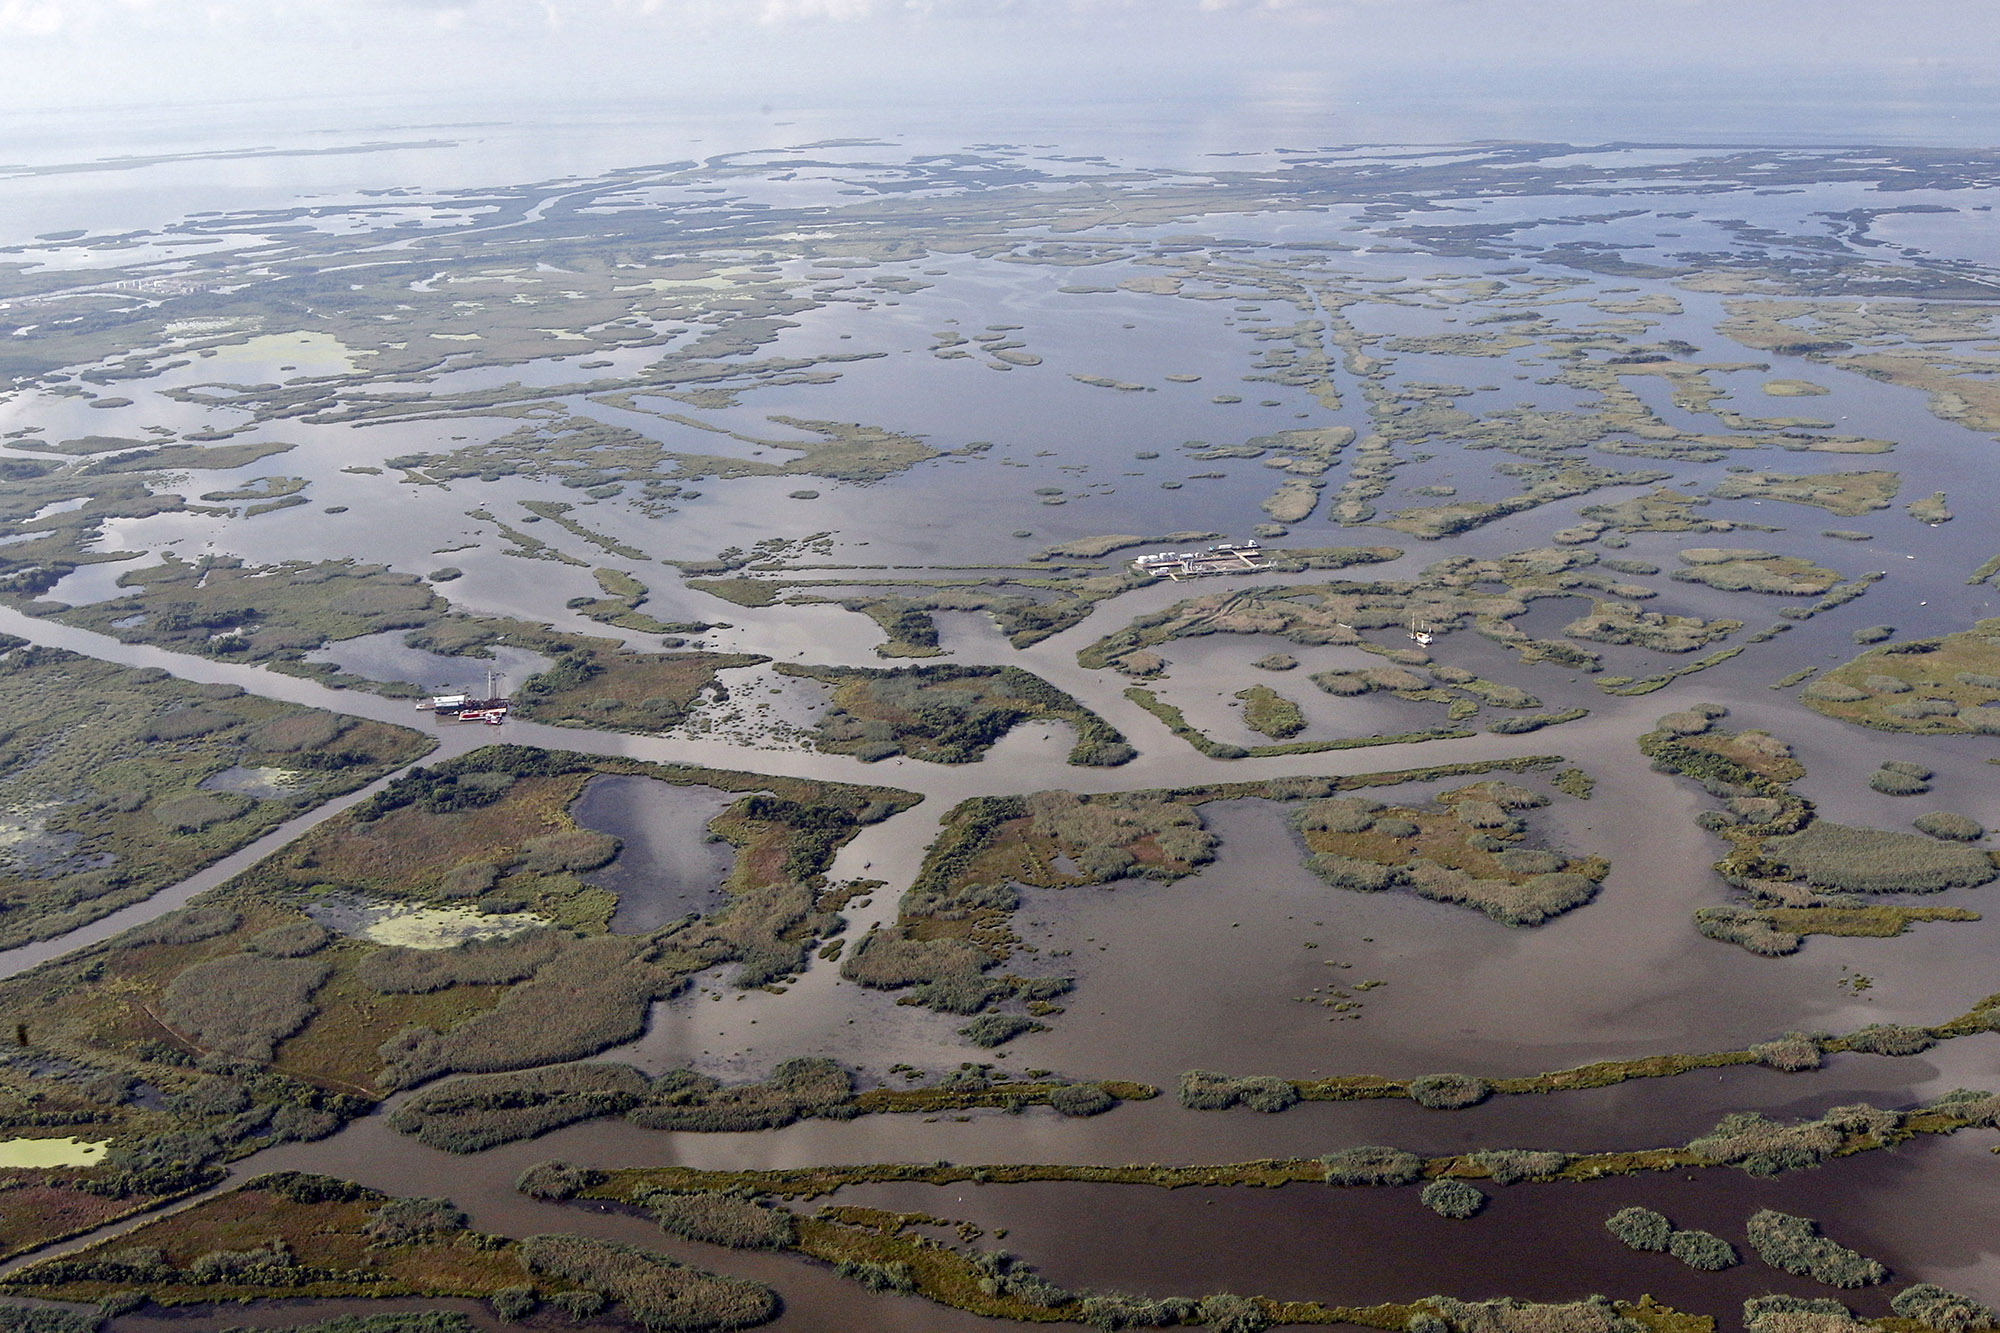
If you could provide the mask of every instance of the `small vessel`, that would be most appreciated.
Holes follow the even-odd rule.
[[[1434,641],[1434,634],[1422,619],[1413,612],[1409,624],[1409,638],[1419,646],[1430,646]]]

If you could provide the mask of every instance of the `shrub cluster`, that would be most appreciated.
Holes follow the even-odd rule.
[[[530,1166],[516,1180],[516,1189],[533,1198],[545,1200],[566,1200],[599,1181],[602,1173],[561,1161],[551,1160]]]
[[[1491,1093],[1491,1087],[1484,1079],[1460,1074],[1442,1073],[1421,1076],[1409,1081],[1407,1086],[1410,1099],[1429,1109],[1459,1109],[1482,1103]]]
[[[1740,1258],[1733,1246],[1722,1238],[1706,1231],[1689,1229],[1674,1231],[1667,1248],[1670,1254],[1688,1266],[1701,1271],[1720,1271],[1738,1265]]]
[[[1817,1039],[1804,1033],[1792,1032],[1782,1037],[1754,1045],[1748,1049],[1759,1063],[1769,1068],[1786,1072],[1800,1072],[1820,1068],[1822,1061],[1822,1051]]]
[[[122,942],[131,945],[157,944],[184,945],[219,936],[234,930],[241,924],[241,914],[232,909],[218,905],[198,905],[183,908],[134,929],[124,936]]]
[[[1156,1299],[1120,1293],[1095,1293],[1080,1296],[1071,1311],[1072,1317],[1092,1328],[1110,1330],[1165,1327],[1183,1323],[1197,1312],[1198,1302],[1190,1299],[1174,1297]]]
[[[569,941],[555,965],[538,970],[533,978],[511,988],[496,1006],[443,1033],[424,1027],[407,1029],[378,1048],[385,1066],[377,1081],[390,1088],[408,1087],[445,1072],[490,1072],[529,1068],[586,1057],[640,1035],[652,1003],[673,993],[681,979],[650,964],[641,954],[644,942],[624,936],[601,936]]]
[[[1934,1284],[1920,1283],[1905,1289],[1891,1299],[1891,1308],[1897,1316],[1913,1320],[1941,1333],[1970,1333],[1993,1328],[2000,1318],[1994,1310],[1982,1303]]]
[[[1665,1252],[1675,1232],[1671,1221],[1663,1214],[1651,1209],[1636,1205],[1623,1208],[1608,1217],[1605,1225],[1614,1237],[1634,1250],[1657,1252]]]
[[[1060,1114],[1070,1117],[1088,1117],[1108,1111],[1118,1104],[1118,1099],[1097,1084],[1063,1084],[1051,1089],[1048,1095],[1049,1104]]]
[[[982,972],[998,963],[995,957],[962,938],[911,940],[894,927],[872,930],[844,955],[840,975],[864,987],[885,990],[910,989],[910,1002],[948,1013],[974,1014],[1007,990],[1002,984],[985,979]]]
[[[333,933],[317,922],[306,920],[271,927],[250,939],[245,946],[250,950],[270,957],[283,958],[303,957],[319,950],[334,938]]]
[[[763,1285],[679,1264],[660,1255],[602,1240],[570,1235],[539,1235],[526,1238],[520,1248],[521,1263],[530,1274],[566,1280],[600,1292],[623,1305],[628,1316],[650,1333],[686,1333],[693,1330],[724,1330],[756,1326],[774,1318],[779,1308],[776,1293]]]
[[[1854,1051],[1889,1056],[1906,1056],[1918,1054],[1936,1045],[1936,1038],[1928,1029],[1900,1024],[1873,1024],[1846,1037],[1847,1049]]]
[[[627,1119],[645,1129],[690,1131],[739,1131],[781,1127],[806,1116],[838,1116],[852,1105],[853,1075],[833,1060],[801,1057],[780,1062],[766,1081],[726,1087],[713,1079],[685,1070],[668,1071],[655,1079],[646,1100],[626,1113]]]
[[[1883,1264],[1842,1246],[1820,1234],[1817,1225],[1811,1219],[1764,1208],[1750,1217],[1747,1224],[1748,1241],[1766,1263],[1788,1272],[1838,1287],[1849,1288],[1880,1283],[1889,1275]]]
[[[1282,1111],[1299,1101],[1298,1091],[1291,1082],[1274,1076],[1248,1076],[1236,1078],[1206,1070],[1190,1070],[1180,1075],[1179,1100],[1184,1108],[1199,1110],[1221,1110],[1240,1105],[1262,1112],[1273,1113]]]
[[[1835,1107],[1818,1119],[1788,1125],[1776,1123],[1755,1112],[1735,1112],[1725,1116],[1710,1133],[1690,1141],[1687,1149],[1715,1162],[1737,1166],[1752,1175],[1769,1176],[1815,1166],[1844,1143],[1849,1136],[1870,1135],[1878,1137],[1896,1130],[1902,1119],[1900,1113],[1862,1105]]]
[[[1441,1216],[1454,1219],[1464,1219],[1472,1217],[1484,1207],[1488,1200],[1484,1192],[1472,1185],[1458,1179],[1440,1179],[1429,1182],[1420,1193],[1420,1201]]]
[[[1469,1154],[1469,1160],[1487,1170],[1494,1184],[1505,1186],[1525,1180],[1551,1177],[1561,1172],[1570,1160],[1569,1154],[1557,1151],[1506,1149],[1494,1149]]]
[[[1432,1318],[1444,1326],[1443,1330],[1431,1329],[1431,1333],[1566,1333],[1644,1333],[1646,1326],[1619,1314],[1607,1299],[1596,1295],[1577,1302],[1538,1304],[1503,1298],[1474,1303],[1443,1296],[1431,1296],[1418,1303],[1432,1311]]]
[[[1776,1294],[1748,1299],[1744,1304],[1744,1324],[1749,1333],[1858,1333],[1872,1326],[1859,1322],[1844,1304],[1828,1298],[1810,1298]]]
[[[1421,1179],[1425,1168],[1424,1159],[1413,1152],[1386,1146],[1359,1146],[1324,1155],[1319,1159],[1325,1170],[1325,1181],[1331,1185],[1407,1185]]]
[[[366,1227],[367,1234],[378,1243],[393,1245],[428,1239],[464,1230],[468,1222],[467,1215],[449,1200],[425,1197],[400,1197],[387,1200],[371,1212]]]

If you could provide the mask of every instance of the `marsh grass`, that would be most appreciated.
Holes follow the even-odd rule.
[[[603,1292],[623,1306],[625,1313],[648,1333],[691,1333],[696,1330],[724,1330],[756,1326],[774,1318],[779,1308],[776,1294],[761,1284],[722,1276],[672,1261],[664,1256],[607,1241],[569,1235],[535,1235],[522,1241],[520,1252],[522,1266],[533,1276],[557,1278]]]
[[[160,999],[161,1018],[205,1048],[251,1060],[270,1061],[276,1043],[300,1030],[317,1010],[310,998],[333,970],[324,960],[274,957],[243,953],[213,958],[187,968],[168,985]]]
[[[1129,761],[1136,753],[1119,731],[1072,696],[1022,668],[948,664],[884,670],[838,667],[805,667],[780,662],[775,669],[781,675],[808,677],[833,684],[835,693],[817,728],[816,745],[829,752],[853,754],[872,761],[902,753],[938,764],[977,762],[991,746],[1021,721],[1041,718],[1067,723],[1077,735],[1068,762],[1086,766],[1115,766]]]
[[[795,1243],[797,1234],[794,1215],[781,1208],[763,1206],[751,1199],[720,1192],[681,1193],[658,1191],[635,1197],[635,1202],[649,1209],[664,1231],[690,1239],[737,1249],[787,1249]]]

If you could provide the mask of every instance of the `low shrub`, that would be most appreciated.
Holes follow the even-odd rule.
[[[1766,1067],[1786,1072],[1801,1072],[1819,1068],[1822,1063],[1822,1050],[1814,1039],[1802,1033],[1792,1032],[1782,1037],[1754,1045],[1748,1049],[1758,1062]]]
[[[1635,1250],[1665,1252],[1675,1232],[1671,1222],[1663,1213],[1640,1206],[1628,1206],[1611,1215],[1605,1225],[1615,1238]]]
[[[1690,1267],[1702,1271],[1721,1271],[1737,1265],[1741,1259],[1732,1245],[1722,1238],[1706,1231],[1690,1230],[1675,1230],[1667,1246],[1668,1253]]]
[[[545,1200],[567,1200],[601,1179],[601,1172],[555,1160],[550,1160],[530,1166],[516,1180],[516,1189],[533,1198]]]
[[[1858,1321],[1846,1306],[1835,1300],[1774,1294],[1750,1299],[1744,1303],[1743,1316],[1746,1329],[1751,1333],[1858,1333],[1871,1327]]]
[[[1097,1085],[1085,1083],[1058,1086],[1049,1092],[1049,1104],[1062,1115],[1072,1117],[1087,1117],[1108,1111],[1118,1104],[1118,1099]]]
[[[1750,1216],[1747,1225],[1748,1240],[1761,1259],[1775,1268],[1838,1287],[1849,1288],[1880,1283],[1889,1275],[1885,1265],[1845,1247],[1820,1234],[1816,1223],[1808,1218],[1765,1209]]]
[[[1024,1016],[1008,1014],[982,1014],[959,1030],[959,1034],[967,1039],[971,1044],[985,1048],[997,1047],[1020,1035],[1048,1030],[1046,1025]]]
[[[1410,1080],[1407,1086],[1410,1099],[1429,1109],[1459,1109],[1483,1102],[1492,1092],[1487,1081],[1467,1075],[1444,1073],[1427,1075]]]
[[[1232,1294],[1222,1293],[1204,1297],[1198,1302],[1196,1313],[1200,1322],[1219,1333],[1262,1333],[1271,1326],[1271,1317],[1262,1304],[1251,1298]]]
[[[1188,1109],[1220,1110],[1239,1105],[1265,1113],[1276,1113],[1288,1108],[1300,1099],[1296,1087],[1288,1081],[1274,1076],[1249,1076],[1234,1078],[1209,1071],[1195,1070],[1182,1074],[1179,1093],[1181,1104]]]
[[[463,1230],[468,1222],[466,1214],[450,1201],[440,1198],[402,1197],[387,1200],[370,1213],[366,1229],[368,1235],[380,1244],[401,1244]]]
[[[1847,1036],[1846,1043],[1849,1050],[1888,1056],[1906,1056],[1918,1054],[1936,1045],[1936,1038],[1926,1029],[1907,1025],[1891,1024],[1874,1024]]]
[[[1562,1171],[1570,1159],[1568,1154],[1556,1151],[1503,1149],[1474,1152],[1468,1159],[1486,1170],[1495,1184],[1505,1186],[1526,1180],[1553,1176]]]
[[[1479,1212],[1487,1202],[1487,1196],[1477,1188],[1463,1181],[1454,1179],[1439,1179],[1427,1183],[1420,1193],[1420,1201],[1441,1216],[1454,1219],[1470,1218]]]
[[[1422,1178],[1425,1166],[1423,1158],[1409,1151],[1386,1146],[1359,1146],[1324,1155],[1319,1159],[1325,1170],[1325,1181],[1331,1185],[1408,1185]]]
[[[605,1293],[623,1305],[627,1315],[650,1333],[681,1333],[688,1330],[723,1330],[750,1327],[770,1321],[779,1310],[776,1294],[763,1285],[682,1265],[657,1254],[606,1241],[570,1235],[536,1235],[521,1241],[520,1260],[529,1274],[564,1279]]]
[[[663,1230],[685,1238],[737,1249],[783,1249],[792,1245],[797,1235],[794,1215],[785,1209],[767,1207],[741,1196],[710,1191],[691,1193],[651,1191],[634,1200],[649,1209]]]
[[[1915,1321],[1941,1333],[1970,1333],[1993,1328],[2000,1318],[1993,1309],[1971,1298],[1933,1284],[1920,1283],[1898,1292],[1891,1300],[1891,1308],[1897,1316]]]

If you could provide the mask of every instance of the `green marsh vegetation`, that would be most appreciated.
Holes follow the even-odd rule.
[[[1331,1101],[1407,1098],[1436,1111],[1479,1104],[1491,1096],[1540,1095],[1610,1086],[1635,1079],[1673,1077],[1694,1071],[1754,1064],[1782,1072],[1803,1072],[1820,1069],[1826,1055],[1847,1052],[1892,1056],[1917,1055],[1942,1041],[1994,1031],[2000,1024],[2000,995],[1987,997],[1966,1013],[1933,1026],[1875,1024],[1843,1036],[1822,1032],[1793,1032],[1740,1049],[1701,1053],[1677,1053],[1600,1062],[1534,1075],[1483,1078],[1461,1074],[1437,1074],[1401,1079],[1361,1073],[1286,1080],[1299,1101]],[[1225,1109],[1247,1099],[1236,1096],[1237,1090],[1258,1090],[1265,1110],[1286,1110],[1295,1100],[1272,1088],[1268,1076],[1232,1076],[1207,1070],[1184,1074],[1183,1103],[1193,1109]],[[1478,1152],[1466,1158],[1499,1184],[1561,1173],[1569,1159],[1559,1153],[1513,1149]],[[1826,1143],[1838,1144],[1839,1136],[1822,1127],[1811,1132]],[[1841,1130],[1840,1111],[1828,1113],[1833,1130]],[[1737,1155],[1746,1158],[1758,1150],[1754,1146]]]
[[[1274,740],[1285,740],[1304,730],[1306,725],[1304,715],[1298,704],[1266,686],[1257,685],[1238,692],[1235,697],[1243,703],[1243,720],[1247,727]]]
[[[1921,908],[1859,902],[1853,895],[1926,894],[1985,884],[2000,874],[1991,855],[1953,839],[1835,824],[1818,818],[1812,804],[1790,789],[1805,774],[1786,744],[1765,732],[1719,730],[1711,724],[1727,710],[1703,706],[1662,717],[1656,730],[1640,738],[1640,748],[1658,770],[1690,778],[1724,802],[1722,809],[1705,812],[1698,822],[1730,843],[1730,851],[1714,867],[1724,880],[1746,896],[1747,902],[1696,909],[1696,927],[1705,935],[1772,957],[1796,952],[1808,934],[1897,936],[1912,922],[1979,919],[1963,908]],[[1915,781],[1898,769],[1881,775],[1898,782]]]
[[[686,1069],[670,1070],[653,1079],[626,1065],[588,1063],[473,1076],[452,1080],[419,1093],[391,1115],[390,1126],[430,1146],[454,1153],[469,1153],[535,1136],[583,1120],[616,1114],[645,1129],[731,1133],[776,1128],[814,1114],[843,1119],[854,1115],[852,1074],[830,1060],[799,1058],[779,1063],[767,1080],[731,1086]]]
[[[1769,472],[1751,472],[1725,478],[1714,486],[1709,494],[1719,499],[1767,499],[1817,507],[1841,517],[1853,517],[1889,507],[1900,488],[1901,476],[1893,471],[1858,471],[1803,475],[1792,475]]]
[[[669,730],[687,720],[705,693],[715,690],[719,671],[760,664],[768,659],[753,655],[693,653],[645,653],[617,650],[597,640],[582,640],[564,646],[547,669],[525,680],[512,696],[522,718],[562,726],[647,733]]]
[[[1677,554],[1686,567],[1672,571],[1671,577],[1677,581],[1703,584],[1727,592],[1750,592],[1786,596],[1819,596],[1832,590],[1841,578],[1836,572],[1816,566],[1804,559],[1754,549],[1736,548],[1684,548]]]
[[[79,1302],[181,1306],[264,1299],[419,1296],[486,1296],[521,1281],[520,1246],[514,1241],[469,1230],[464,1215],[443,1200],[399,1198],[326,1176],[287,1172],[264,1176],[121,1235],[16,1272],[3,1284],[7,1294]]]
[[[976,797],[950,810],[912,886],[900,903],[896,923],[866,935],[842,955],[842,976],[868,987],[902,991],[901,1001],[968,1016],[1019,999],[1035,1018],[1057,1012],[1048,1005],[1069,989],[1069,979],[992,973],[1014,955],[1020,941],[1010,925],[1023,887],[1060,890],[1107,883],[1128,877],[1172,879],[1192,873],[1213,858],[1217,838],[1205,828],[1197,808],[1212,800],[1251,798],[1293,801],[1406,782],[1505,771],[1529,772],[1560,762],[1549,755],[1518,759],[1322,779],[1303,778],[1097,795],[1052,791],[1017,797]]]
[[[1516,784],[1490,780],[1444,792],[1424,806],[1388,806],[1364,797],[1329,797],[1300,806],[1292,819],[1307,849],[1307,867],[1334,887],[1371,892],[1400,887],[1434,900],[1471,906],[1510,926],[1532,926],[1588,902],[1610,868],[1600,857],[1571,857],[1529,844],[1524,812],[1550,803],[1547,796]]]
[[[694,973],[735,961],[740,985],[763,985],[796,971],[837,920],[824,874],[834,854],[860,827],[915,802],[904,792],[499,746],[411,772],[186,909],[0,984],[0,1011],[27,1025],[33,1044],[76,1067],[75,1091],[0,1119],[31,1131],[39,1114],[113,1140],[106,1165],[58,1175],[117,1200],[174,1193],[212,1179],[218,1164],[275,1141],[324,1136],[386,1093],[452,1072],[500,1074],[585,1058],[641,1032],[651,1003],[680,989]],[[710,827],[738,849],[723,908],[637,937],[606,933],[615,899],[577,877],[617,853],[616,840],[577,827],[568,811],[591,776],[609,772],[744,793]],[[476,1084],[445,1094],[433,1135],[499,1140],[545,1129],[625,1096],[619,1082],[570,1084],[566,1070],[537,1071],[497,1102]],[[450,935],[390,945],[358,933],[337,938],[311,916],[358,900],[392,906],[462,910],[493,933],[450,948]],[[678,1112],[652,1087],[653,1114],[761,1114],[787,1096],[795,1110],[832,1102],[824,1089],[794,1082],[767,1097],[713,1088],[690,1090]],[[131,1099],[140,1083],[172,1093],[158,1110]],[[33,1090],[29,1074],[0,1068],[0,1082]]]
[[[799,666],[782,663],[775,668],[779,674],[820,680],[835,685],[834,694],[814,736],[818,748],[874,761],[902,754],[937,763],[975,762],[1012,727],[1031,718],[1066,722],[1077,734],[1069,762],[1087,766],[1117,766],[1136,755],[1121,733],[1065,692],[1021,668],[944,665],[885,670]]]
[[[1991,707],[2000,703],[2000,618],[1979,621],[1969,630],[1933,637],[1882,643],[1826,673],[1800,694],[1801,700],[1824,715],[1882,730],[1942,735],[2000,732],[2000,708]]]
[[[1751,1215],[1746,1225],[1750,1244],[1762,1260],[1774,1267],[1836,1287],[1851,1288],[1880,1283],[1888,1278],[1888,1270],[1879,1262],[1838,1244],[1820,1233],[1816,1223],[1807,1218],[1766,1209]]]
[[[126,668],[14,640],[0,656],[0,942],[50,938],[143,898],[238,849],[299,813],[423,755],[432,742],[414,731],[250,696],[235,687],[187,684],[156,670]]]
[[[1741,1260],[1732,1244],[1706,1231],[1677,1229],[1664,1214],[1639,1206],[1628,1206],[1611,1215],[1605,1225],[1613,1236],[1632,1249],[1667,1253],[1698,1271],[1718,1271],[1737,1265]]]

